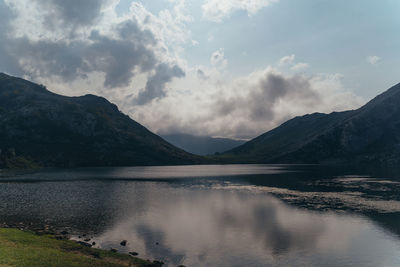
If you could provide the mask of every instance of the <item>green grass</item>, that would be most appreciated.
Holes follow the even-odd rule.
[[[19,267],[54,266],[83,266],[139,266],[160,266],[147,261],[127,255],[83,246],[71,240],[58,240],[49,235],[38,235],[29,231],[23,231],[15,229],[0,228],[0,267],[13,266]]]

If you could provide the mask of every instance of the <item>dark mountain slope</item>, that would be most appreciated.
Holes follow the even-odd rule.
[[[44,87],[22,79],[0,74],[0,144],[2,165],[7,165],[8,159],[17,157],[31,160],[43,166],[112,166],[183,164],[196,163],[201,159],[171,145],[119,111],[116,105],[112,104],[102,97],[87,95],[80,97],[68,97],[55,94],[49,91]]]
[[[357,110],[327,114],[313,114],[295,118],[239,147],[225,153],[222,159],[238,162],[305,163],[371,163],[387,163],[396,164],[400,162],[400,84],[398,84]]]
[[[165,140],[178,147],[183,149],[188,152],[198,155],[210,155],[219,152],[219,153],[224,152],[245,143],[245,140],[237,140],[225,138],[216,138],[205,136],[197,136],[186,134],[164,134],[166,135],[161,135]]]

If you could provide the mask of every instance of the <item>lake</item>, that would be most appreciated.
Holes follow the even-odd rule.
[[[75,240],[84,234],[100,248],[115,248],[122,252],[136,251],[141,258],[161,260],[168,266],[308,266],[400,266],[400,182],[396,175],[371,174],[366,171],[342,170],[319,166],[291,165],[205,165],[197,166],[135,167],[113,168],[91,168],[60,170],[52,169],[35,172],[0,171],[0,223],[32,225],[48,225],[69,231]],[[128,240],[125,247],[120,245],[121,240]]]

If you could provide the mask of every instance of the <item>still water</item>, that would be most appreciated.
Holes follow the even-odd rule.
[[[400,266],[400,179],[351,171],[330,170],[318,166],[258,165],[214,165],[206,166],[105,168],[62,170],[46,170],[34,173],[20,173],[0,172],[0,222],[51,225],[78,235],[85,234],[101,248],[116,248],[122,252],[136,251],[143,258],[162,260],[168,266],[307,266]],[[128,240],[126,247],[120,246],[121,240]]]

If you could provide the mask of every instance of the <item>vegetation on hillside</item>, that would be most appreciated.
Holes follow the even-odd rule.
[[[12,150],[14,155],[3,155],[0,161],[0,167],[27,166],[32,164],[47,167],[119,166],[192,164],[203,162],[202,158],[186,152],[170,144],[121,112],[117,106],[100,97],[93,95],[87,95],[79,97],[68,97],[52,93],[44,87],[19,78],[0,73],[0,149],[4,154]]]
[[[284,123],[280,126],[244,144],[225,153],[218,158],[221,162],[252,163],[311,163],[346,164],[350,163],[354,164],[380,164],[394,166],[400,164],[400,83],[375,98],[359,109],[328,114],[316,113],[295,118]]]

